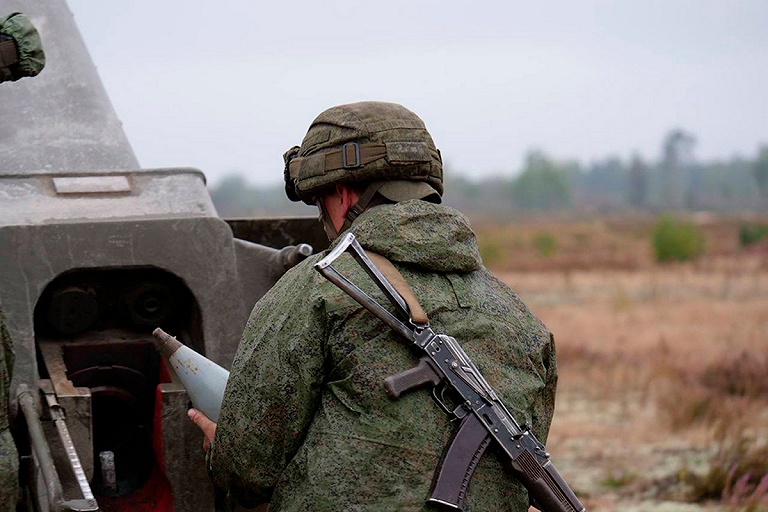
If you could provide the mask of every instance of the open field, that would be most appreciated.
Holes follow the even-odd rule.
[[[738,245],[738,220],[698,219],[707,239],[706,252],[699,261],[661,265],[654,262],[651,243],[652,221],[535,221],[501,226],[474,222],[489,265],[498,276],[518,292],[555,335],[561,374],[555,417],[547,446],[557,466],[591,511],[663,511],[768,510],[768,247],[765,240],[747,249]],[[550,239],[542,245],[542,232]]]

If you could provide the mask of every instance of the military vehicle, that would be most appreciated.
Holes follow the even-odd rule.
[[[288,268],[308,255],[306,244],[321,250],[328,243],[315,218],[221,220],[207,191],[204,173],[192,168],[141,169],[112,107],[65,0],[0,0],[0,13],[25,12],[39,30],[47,58],[46,68],[39,76],[0,86],[0,298],[16,353],[11,394],[11,423],[20,453],[24,506],[33,511],[214,511],[215,494],[205,472],[201,433],[185,416],[190,400],[152,346],[151,333],[156,326],[176,335],[198,351],[228,369],[252,306]]]

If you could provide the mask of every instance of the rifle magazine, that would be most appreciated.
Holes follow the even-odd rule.
[[[427,501],[433,503],[438,503],[456,510],[463,510],[468,487],[473,474],[483,454],[490,443],[491,436],[475,414],[469,414],[465,418],[453,439],[444,452],[435,472],[430,496]]]

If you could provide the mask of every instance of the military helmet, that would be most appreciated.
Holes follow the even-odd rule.
[[[286,195],[293,201],[302,201],[313,206],[319,194],[339,183],[377,183],[377,191],[389,200],[398,201],[413,198],[428,198],[438,203],[443,192],[443,177],[441,156],[423,122],[416,114],[398,104],[368,101],[336,106],[321,113],[312,123],[300,146],[295,146],[284,154],[285,165],[284,172]]]

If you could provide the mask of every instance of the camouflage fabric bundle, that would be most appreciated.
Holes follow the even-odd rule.
[[[429,396],[429,390],[417,390],[394,401],[387,398],[382,379],[413,366],[417,359],[391,330],[311,268],[325,254],[319,254],[292,269],[255,305],[234,361],[214,441],[208,455],[209,471],[215,483],[244,506],[270,501],[270,511],[429,510],[425,503],[438,459],[457,427]],[[483,267],[474,233],[463,215],[449,208],[417,199],[370,209],[357,218],[351,227],[363,247],[387,257],[402,273],[429,316],[433,329],[456,337],[518,420],[530,422],[538,439],[545,441],[553,413],[557,373],[552,336],[515,294]],[[500,459],[491,450],[482,458],[468,490],[467,510],[522,511],[529,509],[527,491],[504,471]],[[347,253],[333,265],[381,303],[388,303]]]
[[[40,37],[37,31],[29,19],[24,14],[16,12],[0,18],[0,81],[15,81],[23,77],[30,77],[38,75],[45,65],[45,57]]]

